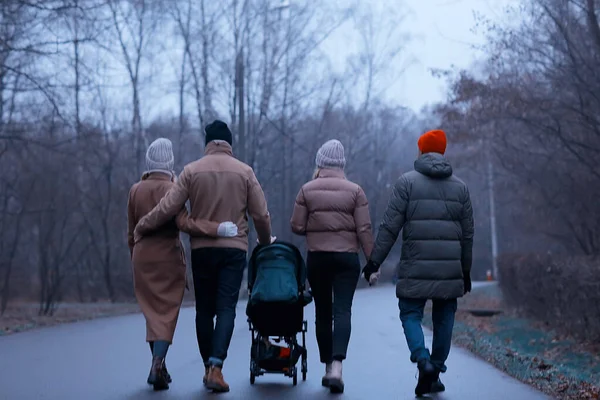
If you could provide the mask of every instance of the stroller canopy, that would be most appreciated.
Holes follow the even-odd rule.
[[[297,302],[305,288],[306,274],[306,266],[301,254],[297,247],[289,243],[283,242],[276,242],[269,245],[256,247],[252,253],[248,266],[248,288],[251,292],[250,303],[265,302]]]

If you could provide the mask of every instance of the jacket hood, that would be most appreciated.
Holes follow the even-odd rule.
[[[435,179],[442,179],[450,177],[452,175],[453,171],[452,167],[448,160],[442,154],[436,153],[427,153],[420,156],[414,163],[414,167],[416,171],[422,174]]]

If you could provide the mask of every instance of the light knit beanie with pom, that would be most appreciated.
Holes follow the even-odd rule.
[[[172,143],[169,139],[163,138],[158,138],[149,145],[146,155],[146,164],[148,172],[157,171],[163,171],[171,173],[174,168],[174,156],[172,147]]]
[[[315,160],[316,166],[319,168],[335,168],[344,169],[346,162],[344,154],[344,148],[341,142],[338,140],[333,139],[326,142],[321,147],[317,152]]]

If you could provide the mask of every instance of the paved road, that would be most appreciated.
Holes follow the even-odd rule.
[[[245,320],[245,304],[240,303],[236,329],[224,373],[232,389],[230,393],[217,396],[202,389],[203,366],[197,350],[194,329],[194,314],[191,308],[182,311],[174,345],[169,352],[168,365],[174,381],[169,391],[155,393],[145,384],[150,360],[150,353],[144,339],[144,321],[140,314],[85,322],[32,331],[0,338],[0,400],[28,400],[41,399],[66,400],[209,399],[327,399],[332,396],[319,385],[323,367],[318,362],[314,332],[313,305],[307,306],[309,363],[308,380],[293,388],[291,379],[277,375],[258,377],[254,386],[249,384],[249,355],[250,337]],[[357,293],[353,315],[353,331],[348,360],[344,364],[346,391],[340,399],[412,399],[416,382],[416,368],[408,360],[408,351],[403,337],[392,285],[362,290]],[[449,370],[443,378],[448,388],[447,392],[436,397],[441,400],[541,400],[547,397],[514,380],[462,350],[454,348],[448,362]]]

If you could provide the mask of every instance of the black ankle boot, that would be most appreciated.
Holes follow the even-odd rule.
[[[416,396],[421,396],[425,394],[431,393],[431,388],[434,381],[435,376],[436,372],[435,368],[429,360],[423,360],[418,363],[419,376],[417,385],[415,391]]]
[[[156,354],[154,352],[155,346],[157,346],[161,349],[158,349],[162,355],[163,353],[166,357],[167,350],[168,352],[169,343],[165,341],[149,341],[149,346],[152,354]],[[171,377],[168,371],[166,365],[166,361],[163,364],[163,372],[166,378],[167,383],[171,383],[172,381]],[[151,385],[155,382],[151,372],[146,382]]]
[[[165,390],[169,389],[167,378],[164,369],[164,358],[157,357],[153,357],[152,366],[148,380],[152,384],[155,391]]]
[[[172,379],[168,371],[166,365],[166,361],[163,366],[163,372],[165,375],[165,376],[167,383],[172,383]]]
[[[167,383],[172,383],[172,379],[168,371],[165,363],[163,367],[163,372],[166,378]],[[151,370],[147,379],[147,383],[150,385],[153,385],[154,383],[154,375],[153,377],[152,372]]]

